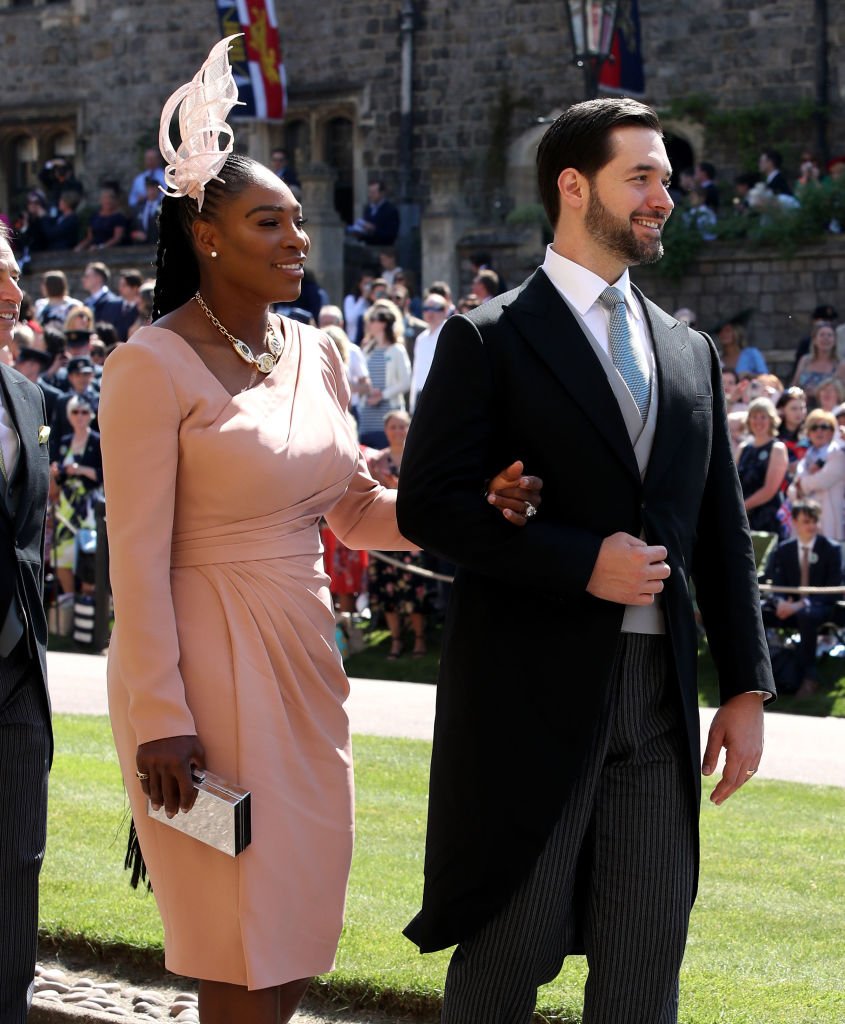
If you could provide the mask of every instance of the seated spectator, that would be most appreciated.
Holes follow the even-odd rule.
[[[818,404],[817,389],[820,383],[830,377],[836,375],[840,365],[836,350],[836,335],[831,323],[821,322],[815,325],[811,333],[810,351],[799,360],[791,385],[804,389],[808,405],[811,409]]]
[[[715,212],[707,203],[706,193],[700,188],[696,187],[687,196],[688,207],[682,214],[685,224],[697,230],[704,241],[714,241],[717,237],[716,229],[717,221]]]
[[[796,348],[794,364],[792,370],[791,377],[794,377],[798,364],[803,356],[808,354],[810,350],[812,332],[819,323],[837,324],[839,318],[836,310],[831,304],[820,304],[813,309],[810,318],[810,332],[799,341]]]
[[[46,227],[50,219],[45,194],[37,190],[32,190],[27,195],[25,208],[21,215],[19,227],[19,244],[24,253],[33,253],[47,250],[49,243]]]
[[[131,206],[132,213],[129,236],[132,242],[138,244],[156,245],[158,241],[158,219],[163,195],[159,188],[157,180],[153,177],[147,177],[145,181],[145,192],[140,201]]]
[[[747,397],[748,388],[752,379],[749,375],[744,375],[741,379],[734,369],[723,368],[721,376],[726,403],[726,410],[728,414],[747,411],[748,406]]]
[[[809,413],[805,422],[805,430],[810,443],[804,455],[798,463],[790,490],[796,498],[811,497],[819,503],[821,508],[821,530],[827,537],[837,540],[844,540],[843,515],[845,511],[845,452],[838,440],[838,424],[833,413],[817,409]]]
[[[60,270],[49,270],[42,275],[40,285],[42,297],[36,301],[34,309],[36,318],[43,328],[49,323],[54,323],[63,327],[70,312],[77,308],[84,308],[82,303],[69,295],[66,275]]]
[[[85,238],[75,246],[76,252],[92,248],[101,249],[127,244],[129,240],[129,220],[120,208],[118,194],[113,187],[101,188],[99,209],[92,215]]]
[[[48,242],[47,249],[53,251],[73,250],[78,243],[81,229],[80,219],[76,211],[82,198],[79,193],[71,191],[63,191],[59,197],[57,214],[55,218],[51,218],[45,225]]]
[[[788,455],[785,445],[775,438],[780,421],[773,404],[768,398],[756,398],[750,403],[747,414],[749,440],[740,446],[737,455],[737,468],[749,524],[751,530],[769,532],[781,536],[783,531],[780,513],[782,502],[781,488],[788,468]]]
[[[766,188],[776,195],[791,195],[792,191],[781,169],[782,163],[782,157],[779,151],[772,149],[766,149],[761,154],[759,160],[759,172],[763,175]]]
[[[746,371],[755,375],[768,373],[766,362],[760,350],[747,345],[746,326],[753,310],[747,309],[720,323],[710,332],[717,338],[721,352],[721,360],[722,368],[734,369],[740,375]]]
[[[152,147],[145,150],[143,158],[143,168],[134,178],[130,188],[127,200],[130,209],[134,209],[147,198],[149,193],[148,183],[151,179],[157,188],[165,185],[165,176],[159,151],[157,147]],[[163,193],[158,192],[159,199]]]
[[[817,400],[821,409],[828,412],[833,412],[835,408],[845,401],[845,384],[839,377],[829,377],[819,383],[816,390]]]
[[[364,205],[362,216],[346,229],[349,234],[369,244],[390,246],[394,244],[399,230],[399,212],[395,205],[387,200],[384,182],[378,180],[368,183],[368,202]]]
[[[716,214],[719,206],[719,190],[715,180],[717,176],[715,165],[706,161],[701,161],[696,166],[694,175],[695,183],[695,189],[702,195],[705,205]]]
[[[802,500],[793,504],[792,521],[795,537],[780,543],[770,555],[764,573],[766,581],[776,586],[793,587],[836,587],[842,584],[842,556],[840,546],[826,538],[820,530],[821,509],[816,501]],[[798,652],[801,677],[796,696],[802,698],[813,696],[819,688],[816,654],[818,628],[823,622],[839,620],[839,612],[836,606],[837,595],[827,594],[814,595],[772,594],[763,603],[763,619],[766,626],[798,630],[800,638]],[[783,686],[780,682],[779,690],[785,693]]]
[[[47,161],[38,176],[42,183],[47,200],[47,205],[50,216],[56,217],[59,212],[59,201],[62,194],[70,192],[81,198],[84,194],[84,190],[80,181],[75,177],[71,166],[64,157],[56,157]]]

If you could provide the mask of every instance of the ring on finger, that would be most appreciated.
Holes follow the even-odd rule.
[[[750,770],[746,770],[746,777],[750,777],[756,774],[757,769],[748,769]]]
[[[526,502],[526,506],[524,514],[526,518],[530,518],[534,517],[537,513],[537,509],[531,502]]]
[[[150,778],[149,774],[136,770],[136,775],[139,781],[146,781]]]

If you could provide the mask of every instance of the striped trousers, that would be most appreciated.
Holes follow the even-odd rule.
[[[37,661],[28,657],[24,639],[7,658],[0,657],[0,1024],[24,1024],[32,997],[34,971],[37,948],[38,904],[38,879],[46,842],[47,783],[50,742],[46,710],[40,688],[40,671]]]
[[[695,883],[697,812],[689,776],[689,755],[677,687],[666,663],[668,642],[665,637],[622,633],[618,643],[606,713],[597,730],[593,751],[535,865],[499,913],[454,951],[447,974],[442,1024],[526,1024],[531,1021],[538,987],[556,978],[568,952],[582,939],[589,967],[585,991],[583,1024],[677,1024],[678,977],[683,956]]]

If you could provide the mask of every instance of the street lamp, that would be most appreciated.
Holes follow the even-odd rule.
[[[598,95],[598,82],[603,64],[609,59],[619,4],[617,0],[566,0],[575,64],[584,69],[586,99],[592,99]]]

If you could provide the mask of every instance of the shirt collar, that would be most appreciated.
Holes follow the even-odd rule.
[[[551,245],[548,244],[542,269],[559,292],[561,292],[583,318],[595,303],[608,284],[605,280],[581,265],[555,252]],[[627,267],[618,280],[611,285],[623,293],[629,314],[639,321],[640,315],[638,304],[634,301]]]

